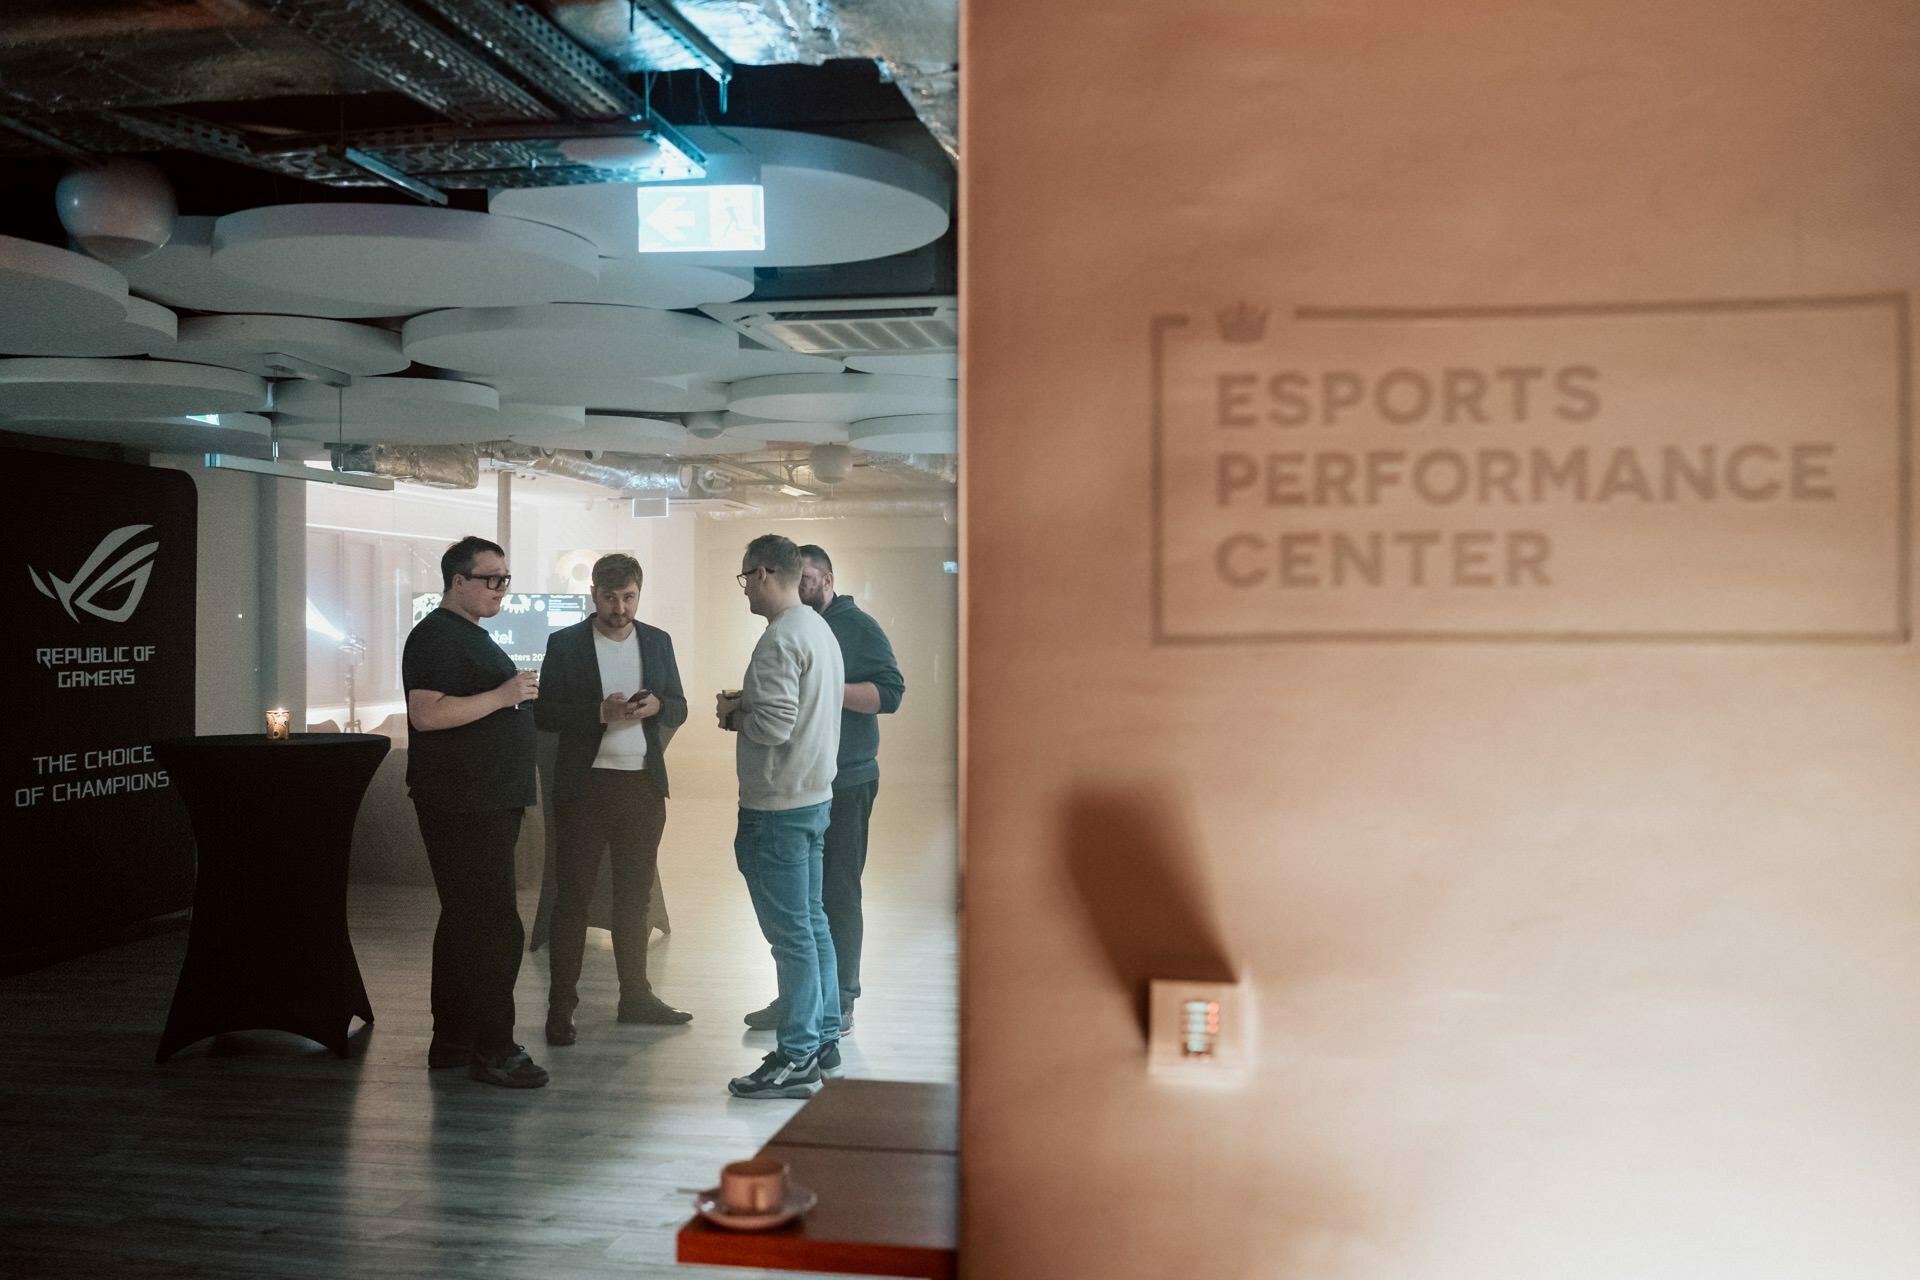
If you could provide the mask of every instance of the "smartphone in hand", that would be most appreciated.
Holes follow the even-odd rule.
[[[627,699],[628,703],[636,705],[642,702],[651,695],[649,690],[643,688],[638,690]]]

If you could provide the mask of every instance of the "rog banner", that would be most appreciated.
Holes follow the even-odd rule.
[[[193,843],[188,817],[152,752],[153,741],[194,734],[197,490],[185,472],[0,449],[0,469],[25,481],[3,511],[5,579],[15,606],[3,653],[9,685],[16,693],[4,754],[5,816],[0,841],[6,888],[0,894],[0,967],[12,970],[116,936],[134,923],[189,906],[193,881]]]

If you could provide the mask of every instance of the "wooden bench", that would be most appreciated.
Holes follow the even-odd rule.
[[[681,1262],[791,1270],[952,1280],[957,1274],[958,1142],[958,1091],[955,1085],[844,1079],[827,1083],[758,1153],[788,1162],[793,1181],[818,1193],[818,1207],[794,1222],[770,1231],[744,1232],[717,1227],[696,1216],[678,1231],[676,1257]]]

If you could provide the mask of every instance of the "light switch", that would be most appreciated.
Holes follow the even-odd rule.
[[[1248,1024],[1251,1008],[1245,984],[1153,980],[1150,985],[1149,1012],[1149,1066],[1152,1072],[1229,1081],[1238,1078],[1248,1065],[1250,1040]]]

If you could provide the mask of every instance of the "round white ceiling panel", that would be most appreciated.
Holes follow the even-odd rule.
[[[849,442],[856,448],[878,452],[907,453],[954,453],[958,448],[957,416],[949,414],[933,414],[875,418],[852,423]]]
[[[691,439],[683,425],[676,420],[643,416],[587,412],[581,433],[561,447],[635,453],[662,453]]]
[[[224,216],[214,226],[211,258],[216,269],[257,286],[294,291],[382,309],[381,314],[418,311],[428,307],[494,307],[543,302],[592,290],[598,283],[598,257],[591,242],[556,228],[469,211],[383,204],[300,204],[262,207]]]
[[[76,252],[9,236],[0,236],[0,352],[24,354],[67,353],[69,345],[93,337],[118,335],[127,314],[127,278],[113,268]]]
[[[570,443],[581,435],[585,422],[585,408],[539,404],[509,403],[503,402],[500,406],[497,423],[498,437],[521,443],[551,448],[579,447]]]
[[[221,315],[190,318],[180,323],[178,341],[170,353],[174,358],[240,369],[262,376],[287,376],[289,370],[269,359],[274,356],[292,356],[295,360],[361,377],[389,374],[406,368],[409,362],[401,350],[398,335],[384,329],[332,319],[278,315]]]
[[[818,373],[827,374],[845,372],[840,360],[764,348],[743,341],[737,348],[725,369],[714,375],[717,380],[729,382],[783,374]]]
[[[174,233],[167,245],[149,256],[119,263],[133,292],[175,308],[199,311],[346,318],[364,318],[411,314],[431,308],[426,301],[399,307],[319,298],[283,289],[263,287],[223,273],[213,266],[211,247],[215,217],[182,216],[176,220]]]
[[[503,190],[490,195],[491,212],[569,230],[593,241],[606,258],[666,257],[707,266],[803,266],[866,260],[906,252],[938,239],[948,229],[948,184],[945,178],[890,150],[817,134],[729,126],[724,129],[692,127],[683,130],[716,164],[742,157],[758,168],[763,197],[767,247],[758,251],[639,254],[638,186],[630,183]]]
[[[261,411],[268,402],[266,381],[238,371],[172,361],[77,358],[26,358],[0,360],[0,418],[149,418]]]
[[[268,442],[271,423],[265,416],[247,413],[205,415],[214,421],[182,416],[140,419],[103,419],[93,418],[6,420],[4,429],[29,435],[110,443],[153,452],[195,453],[216,452],[238,452],[261,457]]]
[[[472,443],[501,437],[498,393],[489,386],[450,380],[394,377],[365,379],[343,389],[306,381],[281,383],[276,388],[274,409],[283,433],[305,439],[359,443],[432,444]]]
[[[725,366],[738,346],[735,332],[709,318],[653,309],[599,304],[557,303],[537,306],[466,308],[434,312],[408,320],[402,331],[402,346],[409,358],[444,368],[481,371],[500,378],[518,375],[553,379],[574,374],[599,376],[611,371],[626,379],[706,374]],[[562,402],[581,403],[578,395],[564,395]]]
[[[679,413],[723,410],[726,406],[728,389],[725,383],[699,378],[628,378],[605,372],[567,376],[504,376],[468,371],[446,370],[448,376],[495,386],[505,402],[585,404],[594,409],[643,413]]]
[[[765,420],[730,412],[722,418],[729,435],[769,442],[786,442],[811,444],[846,443],[849,438],[848,424],[841,422],[786,421]]]
[[[61,334],[57,328],[46,331],[39,343],[20,342],[13,345],[19,354],[88,357],[106,357],[136,355],[173,355],[178,319],[173,310],[131,295],[126,301],[126,311],[123,319],[109,326],[82,334]]]
[[[748,379],[730,384],[729,408],[738,413],[769,420],[852,422],[863,418],[955,412],[957,404],[957,384],[949,380],[857,373],[783,375]]]
[[[648,307],[680,311],[706,303],[729,302],[747,297],[754,288],[753,272],[747,269],[706,266],[677,261],[675,255],[650,254],[643,258],[602,258],[599,264],[600,280],[596,288],[579,295],[555,299],[560,301]]]
[[[957,353],[915,353],[909,354],[850,355],[846,360],[847,367],[855,371],[878,374],[894,374],[920,377],[958,379],[959,373]]]

